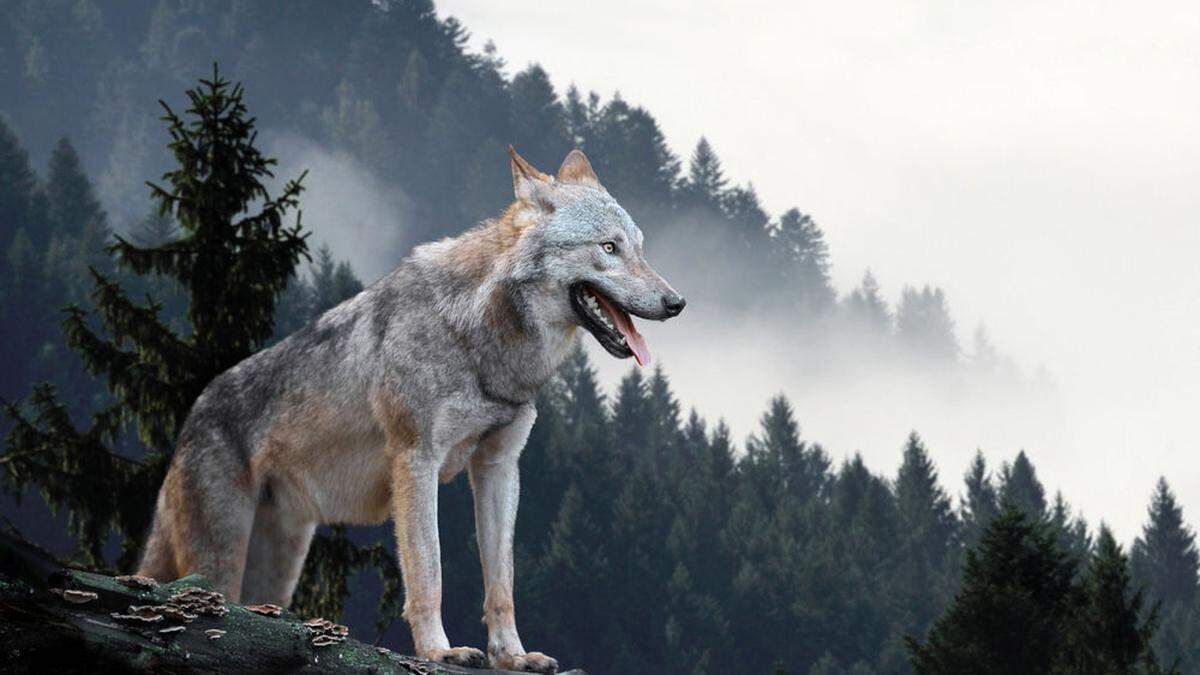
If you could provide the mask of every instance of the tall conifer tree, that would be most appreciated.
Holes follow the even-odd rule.
[[[1197,549],[1194,532],[1184,524],[1182,510],[1165,479],[1159,478],[1149,510],[1149,519],[1133,546],[1131,557],[1135,578],[1148,589],[1151,598],[1168,606],[1176,604],[1190,606],[1195,602],[1197,597],[1200,554]]]
[[[1034,519],[1043,518],[1047,513],[1047,505],[1044,488],[1037,476],[1035,468],[1024,451],[1020,451],[1013,463],[1002,466],[999,489],[999,500],[1002,507],[1011,504]]]
[[[299,181],[290,181],[278,197],[269,195],[264,185],[275,162],[254,147],[255,129],[242,100],[242,89],[221,78],[214,67],[214,76],[188,92],[190,106],[185,120],[163,103],[172,140],[169,147],[178,165],[163,176],[167,186],[150,185],[161,214],[170,214],[180,225],[182,237],[155,247],[141,248],[120,238],[110,249],[122,267],[141,276],[152,273],[176,280],[187,293],[189,332],[180,336],[159,320],[159,305],[133,303],[118,283],[93,269],[95,313],[72,306],[63,327],[69,342],[92,373],[104,376],[117,404],[96,414],[89,429],[78,431],[50,386],[39,386],[31,396],[32,419],[14,404],[6,406],[16,425],[7,439],[6,472],[18,486],[36,485],[48,502],[68,514],[71,531],[90,565],[104,566],[103,546],[112,527],[122,538],[121,568],[130,566],[153,512],[154,498],[165,472],[173,442],[193,401],[211,379],[251,354],[270,337],[276,297],[307,249],[298,221],[290,227],[283,222],[302,190]],[[64,227],[74,225],[69,215],[92,208],[89,192],[75,182],[73,151],[61,144],[56,154],[61,195],[70,209],[59,210]],[[131,422],[150,453],[139,461],[121,429]]]
[[[989,525],[978,548],[967,552],[962,587],[949,611],[936,622],[925,642],[909,637],[909,648],[915,672],[924,675],[975,673],[979,675],[1053,672],[1066,641],[1067,620],[1074,608],[1072,578],[1075,568],[1055,546],[1053,538],[1042,523],[1011,506]]]

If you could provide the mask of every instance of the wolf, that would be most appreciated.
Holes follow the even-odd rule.
[[[631,317],[663,321],[683,311],[686,301],[646,262],[641,229],[601,184],[583,151],[571,150],[554,176],[540,172],[509,146],[515,200],[498,216],[454,237],[416,247],[391,273],[279,343],[252,356],[215,378],[197,399],[184,424],[158,502],[138,573],[165,581],[198,572],[232,600],[288,605],[316,527],[325,523],[375,524],[392,516],[405,593],[404,612],[419,657],[457,665],[494,667],[527,672],[556,673],[558,662],[542,653],[525,651],[516,628],[513,595],[513,534],[519,494],[518,459],[535,419],[534,396],[562,362],[582,326],[613,356],[649,363],[650,352]],[[451,647],[441,621],[441,577],[437,507],[437,487],[466,469],[472,489],[484,585],[483,620],[488,630],[487,655],[472,647]]]

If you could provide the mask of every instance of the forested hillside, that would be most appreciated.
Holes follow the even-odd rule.
[[[153,298],[163,325],[190,340],[194,305],[175,279],[119,268],[104,247],[117,234],[147,249],[184,236],[171,212],[158,211],[145,184],[175,166],[158,98],[182,110],[184,93],[219,62],[224,76],[243,83],[257,129],[297,135],[354,157],[408,204],[393,256],[398,261],[414,243],[458,232],[498,211],[512,195],[503,146],[511,142],[536,165],[552,169],[571,147],[583,147],[608,188],[633,213],[648,237],[686,243],[686,255],[666,255],[665,273],[713,316],[772,316],[797,351],[810,350],[834,365],[889,362],[919,372],[949,373],[966,392],[987,378],[1021,379],[981,334],[969,351],[960,346],[944,292],[926,285],[906,288],[893,308],[868,271],[859,287],[840,294],[830,281],[831,256],[819,225],[799,207],[768,215],[751,188],[724,175],[716,150],[703,139],[683,157],[668,147],[651,112],[616,97],[557,90],[537,65],[508,76],[499,52],[468,53],[465,26],[438,16],[431,2],[315,2],[0,0],[0,331],[0,398],[18,403],[47,380],[74,425],[116,400],[107,381],[88,373],[59,330],[68,303],[95,309],[93,269],[134,299]],[[1048,496],[1025,452],[976,460],[962,482],[938,474],[918,433],[894,441],[903,463],[895,475],[874,474],[850,448],[825,448],[802,434],[804,415],[781,396],[771,401],[750,438],[734,438],[726,424],[680,408],[666,370],[630,371],[613,393],[603,392],[585,352],[579,348],[539,399],[539,419],[522,460],[524,481],[517,533],[517,599],[524,643],[593,672],[738,672],[853,673],[932,672],[987,628],[961,621],[985,587],[988,597],[1019,597],[1028,589],[1001,581],[1027,561],[1004,556],[1008,548],[1023,548],[1057,592],[1042,625],[1059,627],[1045,657],[1069,671],[1063,656],[1097,649],[1121,630],[1132,646],[1112,657],[1112,672],[1133,672],[1150,632],[1160,662],[1200,670],[1200,604],[1195,539],[1165,480],[1154,491],[1145,531],[1124,553],[1106,533],[1076,517],[1063,495]],[[380,619],[387,644],[410,651],[390,595],[381,615],[374,608],[381,589],[394,589],[396,571],[370,544],[391,541],[390,527],[332,532],[312,553],[330,567],[311,570],[299,601],[337,611],[343,573],[351,573],[345,618],[361,637]],[[446,627],[455,643],[483,644],[481,585],[469,488],[462,477],[441,492]],[[275,301],[274,340],[290,333],[363,286],[348,263],[317,247]],[[84,523],[66,495],[33,478],[11,443],[1,461],[9,491],[27,494],[14,520],[34,539],[67,553],[62,520],[46,519],[35,492]],[[136,462],[148,451],[128,419],[115,450]],[[119,556],[102,517],[90,531],[109,565]],[[64,462],[36,470],[86,479],[88,466]],[[303,220],[305,231],[336,238],[339,223]]]

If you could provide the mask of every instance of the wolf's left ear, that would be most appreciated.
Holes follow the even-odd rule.
[[[567,155],[557,173],[557,181],[565,183],[590,183],[600,187],[599,180],[585,154],[580,149],[573,149]]]
[[[507,148],[510,155],[514,189],[515,195],[517,199],[535,203],[546,201],[546,192],[554,182],[554,178],[539,171],[517,153],[511,143]]]

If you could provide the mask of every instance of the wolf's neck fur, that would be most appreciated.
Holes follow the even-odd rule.
[[[540,386],[550,378],[567,353],[574,331],[567,309],[567,288],[555,288],[545,276],[528,233],[542,213],[536,206],[518,201],[509,206],[502,215],[456,237],[419,247],[415,255],[429,273],[436,309],[467,348],[486,394],[516,403],[531,400]]]

